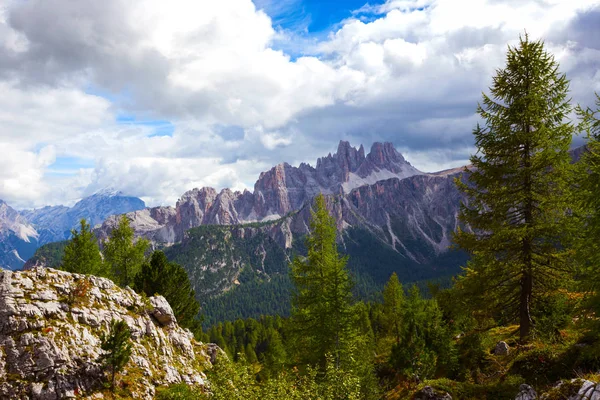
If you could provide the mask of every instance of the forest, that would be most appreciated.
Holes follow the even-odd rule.
[[[472,130],[477,151],[456,184],[468,197],[460,212],[461,229],[454,235],[454,247],[470,255],[461,272],[449,285],[437,283],[404,286],[395,272],[390,275],[384,288],[369,301],[358,300],[349,266],[353,262],[340,252],[336,242],[337,230],[322,194],[314,199],[310,233],[306,239],[306,256],[294,256],[287,277],[280,280],[281,293],[265,298],[276,314],[290,305],[290,316],[271,315],[221,322],[214,320],[203,329],[196,298],[185,270],[157,250],[147,257],[149,245],[144,239],[134,240],[127,218],[123,218],[103,247],[102,254],[86,221],[65,246],[62,270],[104,276],[146,295],[162,294],[171,303],[179,324],[193,331],[197,339],[218,344],[223,351],[208,376],[213,399],[410,399],[414,398],[513,399],[521,392],[545,393],[548,399],[574,399],[585,380],[600,382],[600,320],[596,317],[600,307],[600,240],[600,95],[593,106],[571,104],[568,79],[542,41],[531,41],[525,34],[516,46],[508,48],[505,67],[497,71],[492,85],[477,109],[481,122]],[[159,390],[158,399],[198,399],[206,395],[183,383]],[[579,161],[573,163],[569,151],[576,134],[585,135],[586,149]],[[221,308],[238,307],[224,301]],[[260,290],[259,283],[247,290]]]

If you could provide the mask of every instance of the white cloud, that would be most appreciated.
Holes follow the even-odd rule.
[[[99,3],[94,0],[5,1],[0,7],[0,146],[12,155],[0,161],[0,197],[22,206],[65,201],[104,186],[114,186],[154,204],[173,203],[179,195],[195,186],[250,188],[260,172],[279,162],[315,161],[316,157],[334,150],[339,138],[369,146],[373,140],[392,140],[407,153],[407,158],[420,169],[429,170],[461,164],[468,158],[476,104],[490,83],[495,69],[503,66],[507,43],[514,43],[526,28],[533,38],[543,37],[571,80],[574,100],[589,101],[594,91],[600,89],[600,43],[599,39],[600,0],[460,0],[388,0],[384,5],[364,7],[321,42],[277,29],[270,17],[249,0],[208,1],[108,0]],[[175,128],[172,136],[154,136],[152,124],[118,124],[116,116],[125,114],[141,120],[169,120]],[[50,174],[54,161],[66,157],[84,160],[93,167],[74,167],[74,175],[58,176]],[[300,49],[296,58],[276,48]],[[261,1],[261,9],[276,10],[269,1]],[[286,6],[298,4],[297,0],[286,0]]]

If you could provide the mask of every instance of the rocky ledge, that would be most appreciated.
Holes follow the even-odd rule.
[[[112,319],[125,321],[132,332],[132,355],[120,381],[121,389],[127,391],[133,398],[152,399],[157,386],[183,382],[203,388],[206,384],[204,370],[210,367],[211,347],[195,341],[191,332],[178,326],[172,310],[167,301],[161,296],[146,298],[139,295],[129,288],[122,289],[107,279],[38,267],[24,272],[0,271],[0,398],[29,399],[102,398],[104,374],[97,360],[101,352],[100,337],[103,332],[107,332]]]

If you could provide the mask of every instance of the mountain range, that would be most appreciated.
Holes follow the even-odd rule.
[[[394,271],[406,283],[456,274],[466,259],[466,254],[448,251],[452,235],[458,225],[457,217],[463,196],[456,188],[453,180],[463,173],[462,168],[433,173],[421,172],[404,159],[391,143],[374,143],[367,155],[362,145],[358,149],[341,140],[336,153],[318,159],[315,167],[303,163],[297,167],[282,163],[261,174],[255,184],[253,192],[224,189],[219,192],[212,188],[193,189],[183,194],[174,207],[157,207],[134,211],[127,214],[136,235],[146,237],[155,247],[164,249],[168,257],[186,268],[208,319],[214,321],[272,313],[285,314],[290,305],[279,300],[289,297],[288,265],[293,255],[304,253],[304,237],[308,233],[312,200],[316,194],[323,193],[338,226],[340,250],[349,256],[349,266],[363,295],[376,292]],[[100,240],[106,239],[118,221],[118,216],[111,216],[95,231]],[[233,310],[238,314],[222,314]],[[251,303],[253,309],[244,311]]]
[[[154,248],[162,248],[170,259],[181,264],[187,271],[208,319],[218,320],[272,313],[285,314],[290,305],[282,302],[291,288],[287,271],[291,257],[304,252],[304,237],[308,233],[312,201],[316,194],[324,193],[330,213],[335,217],[339,233],[339,249],[349,256],[349,266],[357,282],[358,291],[367,296],[380,288],[394,271],[404,283],[456,274],[466,258],[465,254],[448,251],[452,235],[458,225],[457,217],[463,196],[455,187],[454,180],[464,172],[462,168],[433,173],[421,172],[404,159],[391,143],[374,143],[367,154],[363,146],[356,148],[341,140],[336,152],[318,159],[315,166],[303,163],[296,167],[282,163],[260,174],[252,191],[217,190],[207,187],[194,189],[184,193],[174,206],[144,208],[141,200],[116,193],[101,193],[82,200],[73,207],[47,207],[39,210],[16,213],[15,221],[23,224],[22,232],[29,232],[33,245],[66,239],[70,228],[83,216],[98,224],[94,230],[100,242],[105,240],[116,225],[120,214],[125,212],[137,237],[149,238]],[[65,242],[45,246],[28,262],[28,266],[39,264],[56,265]],[[236,315],[224,314],[225,310],[235,310]]]
[[[23,266],[26,260],[34,254],[37,248],[47,243],[61,241],[69,239],[71,230],[78,227],[81,219],[86,219],[92,226],[102,223],[109,215],[121,214],[145,208],[145,203],[139,198],[127,196],[120,192],[110,189],[105,189],[78,201],[73,207],[59,206],[47,206],[39,209],[18,211],[14,209],[0,199],[0,267],[8,269],[17,269]]]

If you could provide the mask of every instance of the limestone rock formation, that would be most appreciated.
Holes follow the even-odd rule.
[[[226,188],[219,192],[211,188],[193,189],[183,194],[173,209],[169,207],[160,207],[129,213],[128,216],[137,235],[145,237],[159,245],[169,245],[181,242],[187,230],[202,225],[234,225],[275,220],[306,207],[318,193],[347,198],[357,206],[361,206],[367,221],[383,228],[379,234],[395,248],[394,237],[389,235],[390,218],[388,214],[380,212],[383,204],[383,211],[391,207],[407,209],[405,202],[412,203],[407,212],[415,211],[419,214],[403,218],[404,223],[414,225],[412,234],[417,238],[430,233],[430,227],[424,227],[434,219],[436,224],[443,220],[441,229],[434,227],[436,233],[441,232],[438,238],[425,239],[433,242],[444,251],[448,244],[447,222],[454,227],[460,200],[453,183],[454,174],[435,175],[422,173],[407,162],[391,143],[374,143],[366,157],[364,147],[356,149],[347,142],[340,141],[337,152],[318,159],[315,167],[303,163],[298,167],[283,163],[261,173],[254,186],[254,191],[234,192]],[[99,238],[105,238],[117,223],[118,217],[114,216],[107,219],[97,232]],[[440,199],[442,204],[433,212],[431,217],[423,215],[420,211],[427,206],[427,212],[432,211],[426,204]],[[341,215],[337,224],[341,229],[352,224]],[[421,192],[417,195],[425,204],[414,205],[414,190]],[[441,184],[445,192],[442,199],[431,197],[440,191]],[[165,218],[161,215],[175,213],[175,218]],[[413,177],[408,184],[397,183]],[[383,186],[389,186],[392,192],[386,191]],[[454,202],[452,206],[448,205],[447,199]],[[373,200],[377,204],[364,204]],[[371,193],[362,194],[369,189]]]
[[[48,268],[35,268],[24,272],[0,271],[0,398],[27,399],[90,398],[93,393],[102,390],[103,372],[97,360],[102,351],[100,347],[100,334],[107,331],[112,319],[125,320],[132,333],[133,352],[121,379],[122,385],[134,398],[153,399],[156,386],[181,382],[202,387],[206,385],[203,369],[210,367],[210,357],[216,350],[195,341],[191,332],[178,326],[170,306],[163,297],[142,298],[129,288],[121,289],[108,279],[69,273]]]
[[[520,390],[518,394],[515,399],[516,400],[535,400],[538,398],[536,392],[531,386],[526,384],[521,384],[519,390]]]

